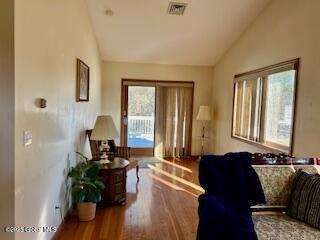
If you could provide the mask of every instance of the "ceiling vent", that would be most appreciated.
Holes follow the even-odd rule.
[[[167,13],[173,15],[183,15],[187,6],[187,3],[180,3],[174,2],[170,2]]]

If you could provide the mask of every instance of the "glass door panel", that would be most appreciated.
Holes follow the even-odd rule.
[[[154,135],[155,113],[155,87],[143,86],[128,86],[128,100],[127,131],[127,143],[128,147],[135,148],[143,148],[154,149]]]

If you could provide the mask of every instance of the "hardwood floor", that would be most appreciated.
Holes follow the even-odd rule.
[[[198,205],[197,196],[203,192],[198,182],[198,162],[193,160],[163,160],[155,165],[149,165],[149,168],[143,168],[139,170],[140,180],[139,184],[137,182],[134,169],[128,171],[127,186],[127,202],[125,206],[115,206],[103,209],[97,209],[96,218],[91,221],[86,223],[78,221],[75,215],[68,218],[63,225],[60,232],[56,234],[55,239],[63,240],[67,239],[124,240],[195,240],[198,221],[197,210]]]

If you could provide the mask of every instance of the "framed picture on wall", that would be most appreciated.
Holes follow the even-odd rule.
[[[89,101],[89,96],[90,76],[90,70],[89,66],[79,59],[77,59],[77,70],[76,78],[77,76],[76,87],[76,101],[78,102]]]

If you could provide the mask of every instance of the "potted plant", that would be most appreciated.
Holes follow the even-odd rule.
[[[105,186],[102,182],[98,180],[99,172],[100,167],[101,169],[101,164],[97,162],[89,161],[82,153],[76,152],[84,161],[81,162],[74,167],[71,168],[68,175],[72,180],[72,191],[73,201],[77,203],[78,215],[80,221],[89,221],[94,219],[96,210],[96,203],[101,202],[101,190],[105,188]]]

